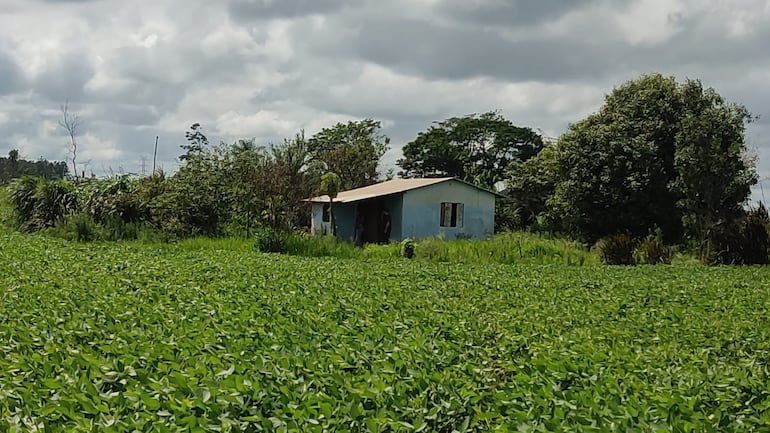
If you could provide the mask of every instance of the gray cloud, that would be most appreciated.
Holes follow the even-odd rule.
[[[761,119],[749,127],[747,137],[759,156],[759,171],[770,175],[770,89],[770,59],[764,46],[770,38],[770,6],[766,0],[748,0],[728,5],[716,0],[695,3],[678,0],[582,0],[567,2],[552,0],[393,0],[385,3],[368,0],[230,0],[226,2],[183,0],[122,2],[117,0],[49,0],[45,1],[6,0],[0,19],[0,155],[17,146],[31,157],[64,158],[63,136],[56,126],[59,105],[67,98],[84,118],[83,156],[98,175],[107,169],[140,172],[142,158],[150,157],[155,136],[160,136],[159,158],[164,169],[174,170],[186,128],[200,121],[212,142],[254,136],[260,143],[277,142],[303,128],[310,134],[337,121],[367,117],[381,120],[394,148],[385,158],[390,165],[400,156],[399,149],[433,121],[456,115],[499,109],[516,124],[537,127],[554,136],[601,105],[603,95],[622,82],[652,71],[703,80],[730,100],[744,104]]]
[[[512,41],[504,39],[499,33],[481,28],[455,28],[434,23],[408,19],[371,19],[359,25],[355,36],[339,40],[328,38],[319,38],[323,51],[346,50],[342,55],[365,60],[420,76],[451,79],[456,80],[484,76],[506,79],[553,81],[564,79],[577,79],[605,74],[612,59],[607,53],[619,51],[619,47],[608,42],[600,46],[588,46],[578,40],[568,40],[547,36],[541,36]]]
[[[94,73],[93,65],[85,52],[81,51],[63,52],[36,78],[33,84],[33,89],[52,101],[78,100],[82,99],[86,83],[91,79]]]
[[[18,90],[18,87],[22,79],[20,71],[15,61],[9,56],[1,51],[0,52],[0,78],[0,95],[11,93]]]
[[[289,18],[334,12],[344,7],[352,2],[344,0],[230,0],[229,5],[229,10],[231,17],[237,20],[251,19],[262,20],[277,18]],[[361,3],[358,0],[351,3]]]
[[[577,35],[554,34],[541,31],[527,32],[523,35],[510,36],[500,29],[491,29],[481,25],[459,25],[455,23],[440,23],[430,19],[418,19],[395,16],[381,17],[356,14],[339,15],[328,27],[345,28],[347,32],[321,31],[307,36],[313,49],[332,56],[368,61],[411,74],[439,79],[457,80],[476,77],[492,77],[504,80],[525,81],[606,81],[617,75],[632,76],[639,71],[671,70],[685,66],[697,66],[705,72],[712,67],[734,66],[744,62],[756,62],[770,36],[770,25],[757,26],[753,34],[743,37],[728,37],[715,31],[704,12],[685,17],[669,17],[680,29],[666,39],[650,44],[633,45],[613,31],[614,24],[586,22]],[[512,10],[522,6],[514,2],[481,9],[485,13],[504,8]],[[545,17],[546,6],[538,4],[544,10],[531,10],[534,19]],[[511,31],[519,25],[514,21],[503,21]],[[442,3],[440,9],[447,9],[447,3]],[[563,13],[562,9],[556,8],[555,12]],[[587,26],[596,26],[593,31]]]
[[[524,0],[483,0],[479,1],[457,0],[448,0],[440,3],[436,8],[438,12],[459,22],[469,24],[478,24],[484,26],[496,25],[508,27],[515,25],[533,26],[544,21],[556,19],[572,11],[598,1],[599,0],[574,0],[566,2],[562,0],[540,0],[536,1]]]

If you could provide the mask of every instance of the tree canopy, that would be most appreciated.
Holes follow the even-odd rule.
[[[381,159],[388,149],[390,139],[381,132],[381,122],[370,119],[359,120],[346,123],[338,123],[334,126],[323,129],[309,139],[307,149],[313,161],[323,166],[324,171],[336,173],[339,177],[343,191],[376,183],[380,175],[378,168]]]
[[[404,177],[429,177],[452,176],[488,188],[493,188],[496,183],[503,180],[510,164],[515,161],[524,161],[536,155],[543,146],[542,138],[530,128],[516,126],[497,112],[491,112],[455,117],[431,125],[428,130],[419,133],[415,140],[405,145],[403,149],[404,158],[398,160],[397,164],[401,169],[400,175]]]
[[[620,232],[643,235],[655,228],[660,228],[669,239],[677,239],[685,232],[698,236],[711,223],[739,211],[757,177],[752,160],[748,157],[744,137],[745,125],[752,118],[743,106],[728,102],[713,89],[703,87],[700,81],[690,79],[680,84],[673,78],[651,73],[615,88],[608,96],[599,111],[572,125],[557,143],[553,194],[548,200],[548,216],[566,230],[589,239]]]

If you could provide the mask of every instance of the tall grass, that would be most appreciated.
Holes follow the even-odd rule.
[[[598,256],[579,243],[562,239],[545,238],[535,234],[517,232],[500,234],[488,240],[450,240],[440,237],[427,238],[414,241],[414,261],[457,263],[498,264],[555,264],[580,266],[585,265],[595,265],[600,263]],[[283,233],[284,250],[287,255],[310,257],[332,257],[341,259],[386,261],[387,260],[404,260],[402,245],[397,242],[383,245],[368,244],[363,248],[358,248],[351,243],[339,241],[329,236],[313,236],[295,233]],[[184,249],[228,250],[245,252],[250,251],[258,251],[255,240],[228,238],[191,238],[174,243]]]
[[[591,265],[600,263],[597,256],[587,250],[579,243],[557,239],[547,239],[531,233],[505,233],[488,240],[448,240],[442,237],[428,238],[414,241],[414,260],[423,261],[455,263],[508,264],[546,264]],[[316,257],[324,256],[351,259],[382,260],[402,258],[401,244],[395,243],[384,245],[366,245],[363,249],[357,248],[353,244],[338,241],[330,237],[312,237],[292,235],[287,239],[287,253],[293,255]]]
[[[7,186],[0,185],[0,226],[4,226],[8,227],[12,226],[13,218],[13,209],[9,201],[9,192]]]
[[[97,223],[92,216],[81,214],[75,214],[60,220],[52,227],[47,228],[41,231],[45,235],[64,239],[70,241],[86,242],[101,241],[133,241],[137,240],[145,242],[168,241],[166,234],[153,228],[148,224],[140,222],[126,222],[118,218],[111,217],[106,219],[101,223]]]
[[[415,259],[445,262],[472,263],[527,264],[555,264],[578,265],[598,264],[598,258],[578,243],[560,239],[548,239],[532,233],[512,232],[497,235],[490,240],[461,240],[449,241],[440,237],[424,239],[416,242],[415,251]]]

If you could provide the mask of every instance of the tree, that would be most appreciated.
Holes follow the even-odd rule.
[[[669,241],[679,239],[684,231],[683,221],[695,219],[703,224],[714,220],[731,209],[737,209],[748,196],[749,188],[756,180],[754,169],[745,157],[744,124],[749,118],[746,108],[725,102],[713,89],[703,90],[700,82],[689,80],[680,85],[673,77],[652,74],[624,84],[611,92],[598,112],[571,126],[557,144],[556,184],[554,192],[548,201],[548,215],[559,227],[589,240],[620,232],[643,235],[658,227]]]
[[[199,123],[194,123],[186,134],[187,143],[180,146],[185,152],[180,158],[181,163],[179,169],[170,180],[167,190],[155,208],[157,218],[163,229],[179,237],[197,235],[216,236],[222,234],[230,216],[234,193],[229,188],[230,184],[226,146],[211,147]]]
[[[332,172],[328,172],[321,176],[320,185],[321,192],[329,197],[329,210],[332,229],[332,235],[336,237],[336,221],[333,208],[333,201],[337,196],[341,188],[341,180],[338,175]]]
[[[325,171],[337,173],[341,183],[341,187],[347,190],[369,185],[376,183],[379,176],[378,166],[381,159],[388,149],[389,138],[380,132],[381,126],[380,122],[369,119],[358,121],[351,121],[347,123],[338,123],[332,127],[323,129],[308,140],[308,151],[313,161],[322,165]]]
[[[285,174],[282,180],[282,195],[284,199],[282,211],[291,226],[309,226],[310,220],[309,203],[302,202],[304,198],[314,195],[318,191],[320,179],[323,169],[319,163],[314,163],[309,150],[309,143],[305,136],[304,131],[300,131],[293,138],[287,139],[281,144],[272,146],[271,151],[272,159],[281,172]]]
[[[397,164],[402,170],[399,174],[403,177],[434,177],[447,176],[456,177],[483,187],[492,189],[497,182],[504,180],[510,164],[517,161],[525,161],[537,154],[543,146],[542,138],[530,128],[515,126],[498,112],[493,111],[485,113],[451,118],[433,125],[426,131],[419,133],[416,139],[403,147],[404,158],[398,160]]]
[[[505,198],[497,200],[498,206],[496,213],[496,229],[518,229],[535,224],[537,216],[545,212],[548,199],[553,195],[556,183],[557,166],[558,160],[557,147],[555,143],[547,143],[537,155],[525,161],[515,161],[510,165],[505,186]]]
[[[185,133],[185,137],[188,143],[179,146],[186,152],[178,158],[182,161],[187,161],[196,156],[203,154],[209,143],[208,138],[203,133],[201,125],[196,122],[190,126],[190,130]]]
[[[727,102],[711,88],[704,89],[700,81],[689,81],[680,87],[686,109],[680,120],[676,138],[678,145],[674,154],[674,166],[678,175],[671,186],[673,191],[679,194],[678,206],[684,213],[684,226],[691,232],[702,238],[708,228],[718,221],[734,217],[742,212],[741,204],[750,196],[750,187],[758,181],[753,160],[748,157],[744,140],[745,124],[753,119],[745,107]]]
[[[70,111],[68,102],[66,102],[61,107],[62,118],[59,122],[59,125],[67,132],[70,141],[69,148],[71,156],[70,162],[71,160],[75,180],[78,180],[77,160],[78,144],[77,139],[78,129],[80,125],[80,118],[78,114]]]

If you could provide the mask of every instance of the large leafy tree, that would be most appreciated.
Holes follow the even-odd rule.
[[[688,80],[680,84],[673,78],[651,73],[617,87],[605,98],[605,103],[598,112],[571,126],[558,142],[555,191],[548,202],[550,216],[564,228],[587,239],[595,239],[607,234],[625,232],[642,235],[655,228],[661,228],[668,239],[678,239],[687,228],[694,235],[700,235],[700,229],[728,213],[739,209],[757,178],[753,166],[746,156],[744,126],[751,118],[744,107],[727,102],[712,89],[704,89],[699,81]],[[691,220],[698,223],[682,225]]]
[[[678,205],[683,210],[685,227],[691,232],[700,235],[717,221],[732,217],[741,211],[741,204],[750,196],[750,187],[758,181],[753,160],[747,154],[744,136],[745,124],[753,119],[745,107],[727,102],[711,88],[704,89],[699,81],[688,81],[680,87],[684,105],[676,137],[678,145],[674,154],[674,166],[677,172],[677,177],[671,186],[673,191],[678,194]]]
[[[545,212],[548,199],[552,196],[557,182],[558,150],[555,143],[549,141],[536,156],[524,161],[516,161],[510,165],[510,172],[505,183],[505,199],[497,199],[496,224],[496,229],[518,229],[535,224],[537,217]]]
[[[429,129],[418,134],[416,139],[403,147],[404,157],[396,162],[401,168],[400,175],[404,177],[427,177],[450,176],[459,178],[491,189],[494,184],[505,179],[506,171],[511,163],[518,161],[525,161],[538,153],[543,146],[542,138],[530,128],[516,126],[497,112],[493,111],[485,113],[452,118],[431,125]]]
[[[346,190],[376,183],[379,177],[378,165],[382,157],[388,149],[389,139],[381,131],[381,122],[369,119],[345,123],[338,123],[334,126],[323,129],[308,140],[307,150],[314,162],[323,166],[324,171],[336,173],[340,179],[342,188]]]

